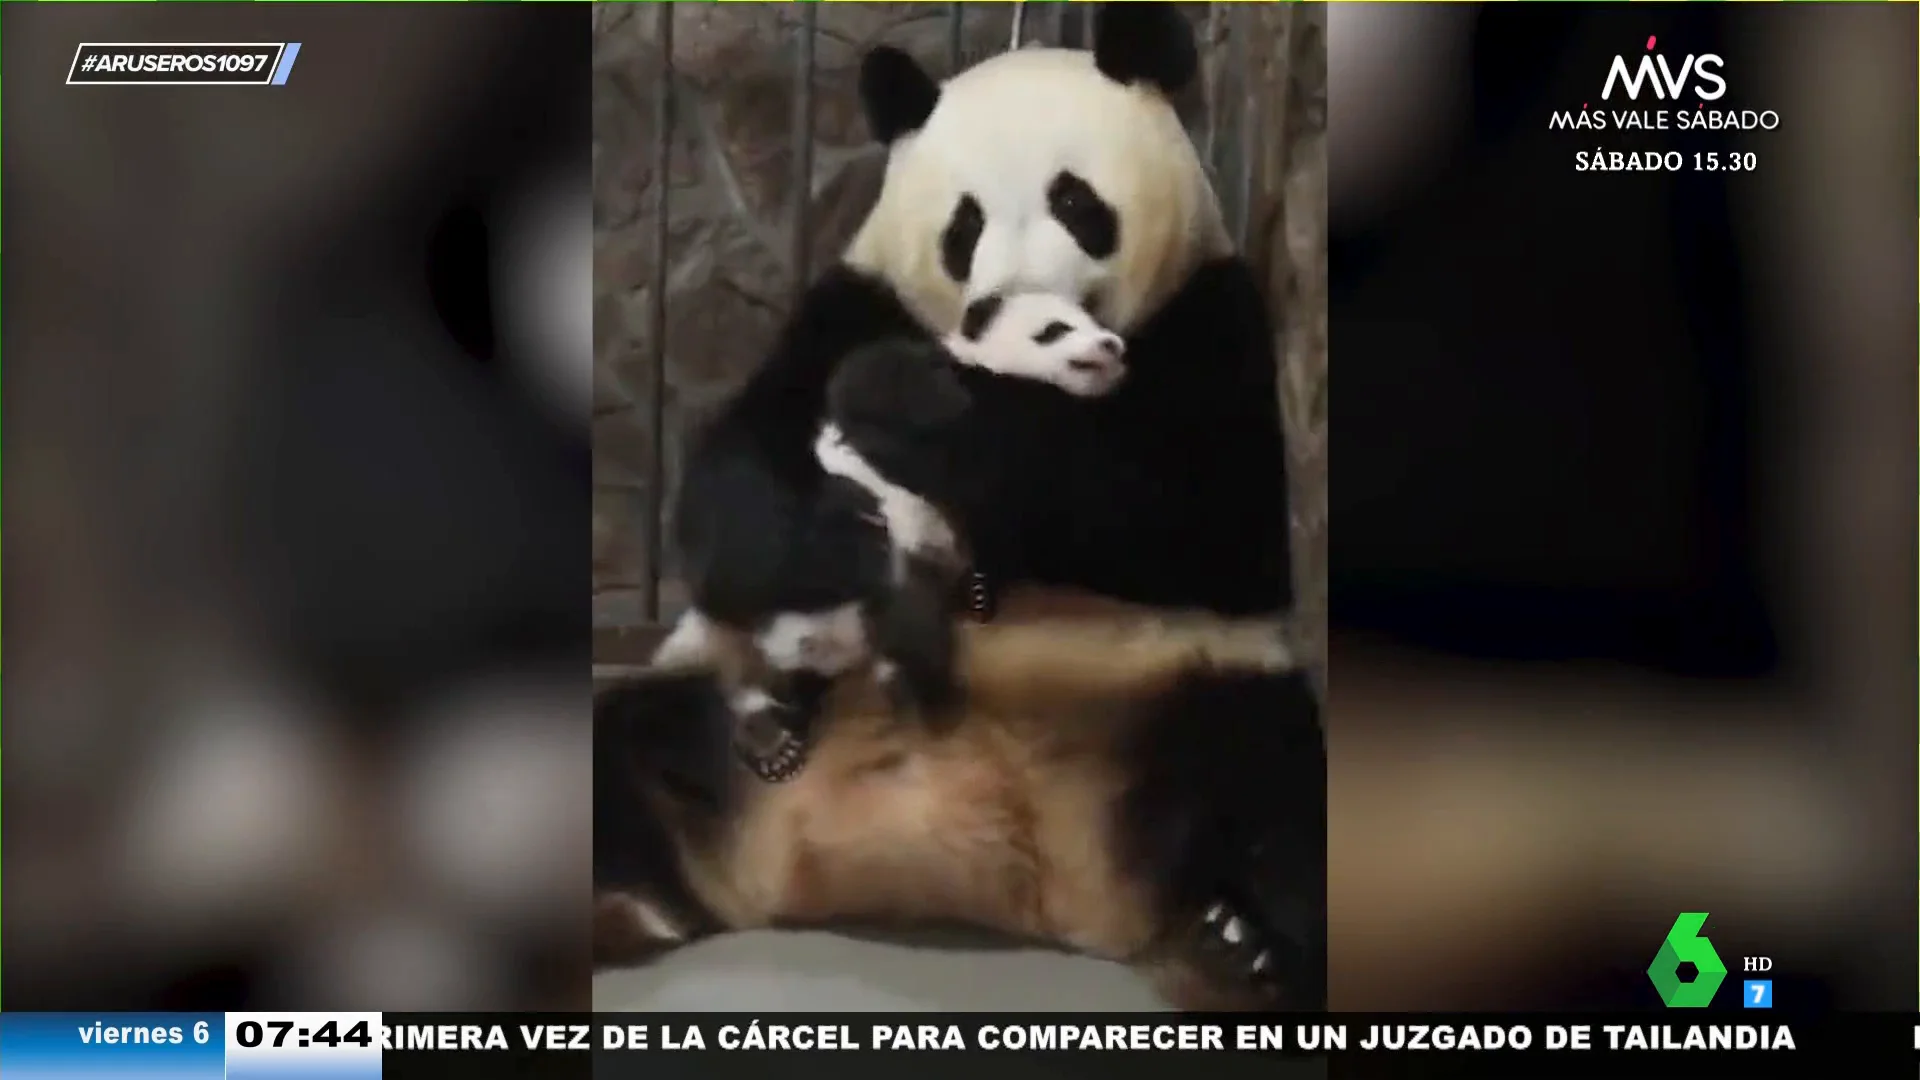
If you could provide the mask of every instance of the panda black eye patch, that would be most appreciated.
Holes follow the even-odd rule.
[[[941,254],[943,268],[955,282],[965,282],[970,275],[972,259],[984,229],[984,213],[978,201],[972,195],[963,195],[941,235]]]
[[[1065,322],[1054,321],[1050,323],[1032,337],[1035,344],[1045,345],[1057,341],[1069,333],[1071,329]]]
[[[1088,256],[1097,259],[1109,258],[1117,251],[1119,239],[1119,222],[1115,211],[1084,179],[1069,171],[1062,171],[1056,175],[1049,185],[1047,195],[1049,211]]]
[[[998,314],[1003,304],[1003,297],[991,295],[971,302],[964,311],[959,330],[962,336],[970,341],[977,341]]]

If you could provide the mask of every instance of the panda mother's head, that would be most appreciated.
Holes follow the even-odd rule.
[[[1153,314],[1201,262],[1231,251],[1215,192],[1170,99],[1197,75],[1198,57],[1190,26],[1175,4],[1104,4],[1096,17],[1093,50],[1028,48],[997,55],[939,84],[906,53],[882,45],[863,62],[859,89],[870,128],[890,153],[877,203],[847,249],[847,264],[886,280],[930,330],[944,334],[956,329],[968,302],[1015,289],[1079,297],[1101,322],[1125,333]]]

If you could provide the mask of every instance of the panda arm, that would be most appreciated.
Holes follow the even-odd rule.
[[[778,468],[793,469],[792,452],[799,449],[802,461],[810,461],[810,447],[825,411],[827,386],[841,359],[862,346],[891,338],[931,340],[891,289],[879,280],[841,265],[825,273],[801,298],[767,357],[752,374],[725,411],[752,437],[762,455]]]
[[[1158,412],[1119,427],[1119,436],[1101,449],[1152,476],[1145,484],[1121,477],[1111,501],[1125,512],[1146,516],[1161,533],[1166,558],[1185,565],[1190,575],[1180,586],[1195,588],[1210,608],[1230,613],[1270,613],[1291,606],[1290,538],[1285,444],[1279,398],[1275,331],[1265,299],[1247,264],[1237,256],[1206,265],[1142,332],[1136,357],[1144,393],[1136,401]]]

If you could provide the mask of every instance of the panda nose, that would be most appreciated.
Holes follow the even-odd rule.
[[[1092,372],[1115,368],[1121,363],[1124,352],[1124,343],[1115,335],[1105,335],[1096,341],[1089,355],[1069,361],[1069,367],[1079,371]]]
[[[1000,295],[991,294],[971,301],[966,305],[958,330],[960,337],[967,341],[977,341],[988,325],[992,322],[1005,301]]]
[[[1093,343],[1092,355],[1073,362],[1069,365],[1081,370],[1093,370],[1111,366],[1120,362],[1124,353],[1124,344],[1118,336],[1109,334],[1102,336]]]

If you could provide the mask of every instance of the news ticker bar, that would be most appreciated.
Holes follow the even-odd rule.
[[[297,42],[271,43],[79,43],[69,67],[66,85],[172,86],[253,85],[285,85],[302,46]]]
[[[1604,1060],[1617,1069],[1625,1062],[1737,1058],[1743,1066],[1814,1059],[1904,1065],[1920,1064],[1920,1018],[1912,1014],[1841,1014],[1730,1019],[1727,1014],[1671,1010],[1616,1015],[1390,1014],[1102,1014],[719,1014],[93,1013],[0,1013],[0,1068],[9,1080],[61,1080],[164,1076],[175,1080],[355,1080],[423,1074],[452,1065],[484,1067],[488,1061],[606,1062],[692,1056],[710,1064],[730,1056],[868,1053],[876,1056],[1049,1054],[1266,1055],[1281,1057],[1482,1057],[1544,1064]]]

